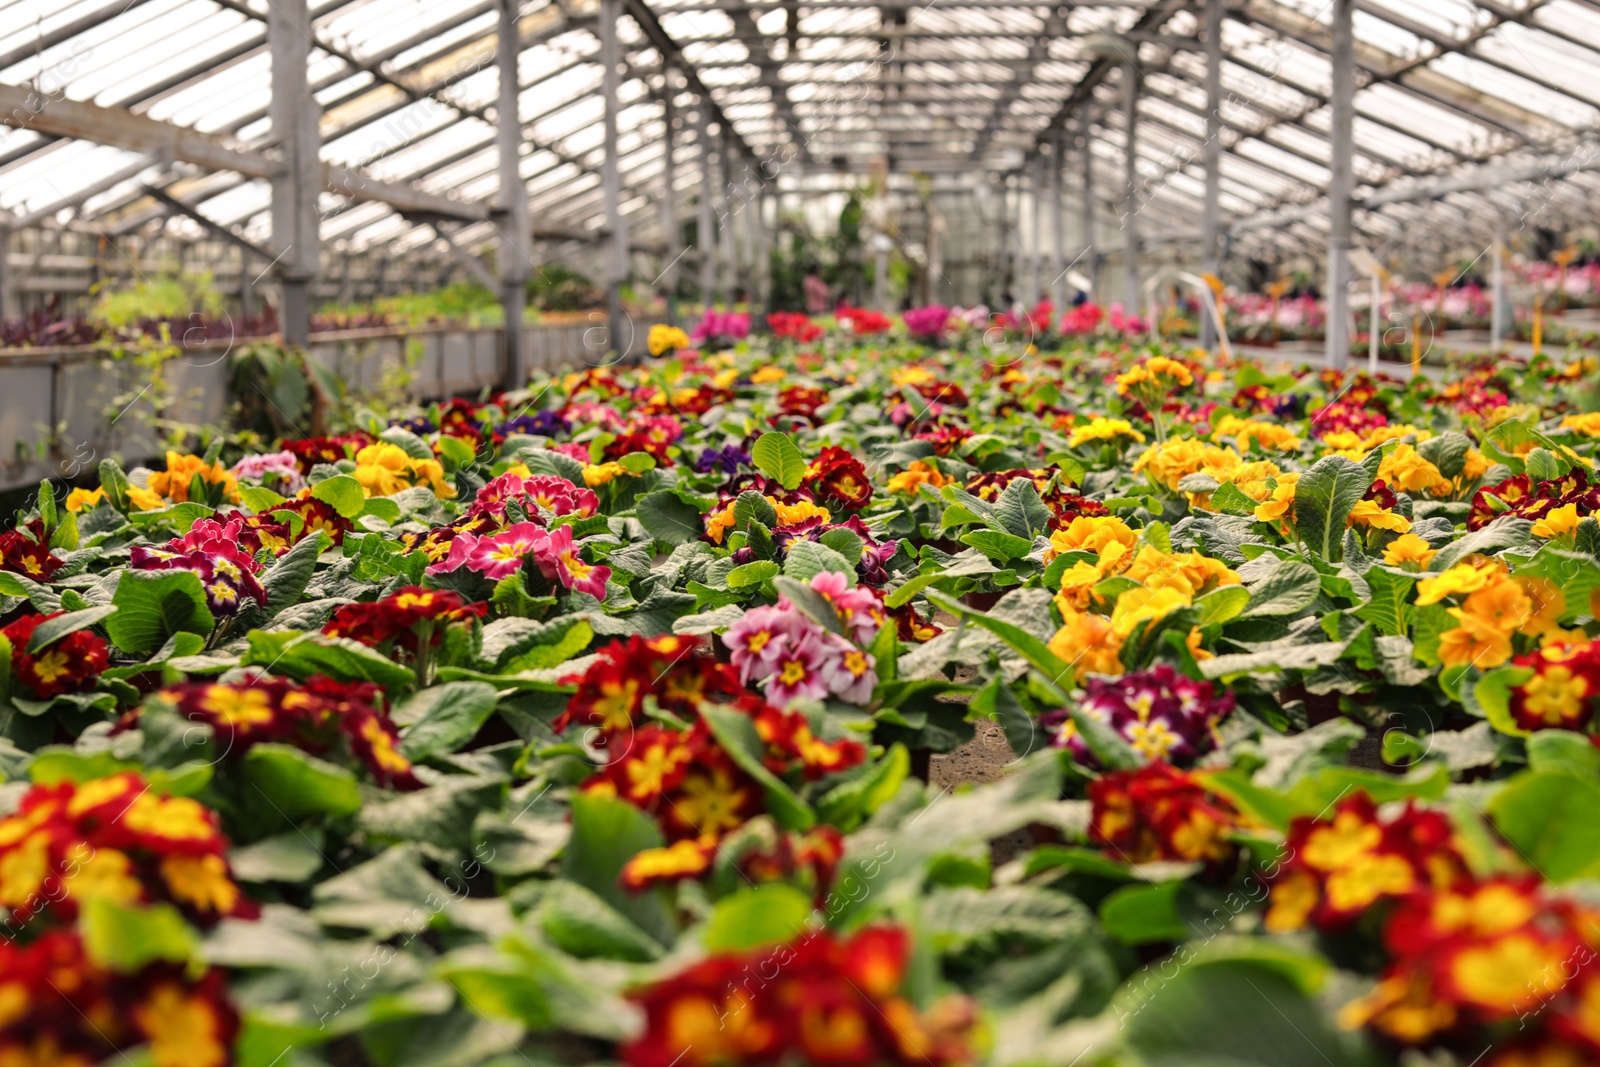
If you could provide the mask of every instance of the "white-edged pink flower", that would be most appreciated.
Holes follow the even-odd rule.
[[[776,671],[779,659],[794,630],[793,619],[798,613],[782,611],[775,607],[759,607],[748,612],[730,627],[721,637],[731,652],[731,663],[739,671],[741,683],[747,685],[766,678]]]
[[[836,635],[828,634],[824,643],[825,654],[819,666],[819,671],[828,689],[833,695],[846,702],[861,705],[869,703],[878,680],[875,670],[875,661],[871,655]]]
[[[813,631],[783,643],[773,675],[767,679],[764,687],[767,698],[781,709],[797,699],[821,699],[827,696],[829,689],[821,671],[821,665],[828,656],[819,633]]]
[[[853,579],[837,572],[822,572],[811,578],[811,588],[823,596],[833,607],[841,623],[858,645],[868,645],[875,638],[886,616],[878,597],[869,589],[857,586]]]
[[[589,563],[583,560],[574,544],[570,526],[562,526],[545,537],[535,550],[535,559],[542,573],[548,578],[559,583],[565,588],[587,593],[599,600],[605,600],[607,581],[612,573],[609,567]]]

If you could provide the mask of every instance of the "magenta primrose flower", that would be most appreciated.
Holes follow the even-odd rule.
[[[570,526],[562,526],[548,535],[534,548],[535,559],[542,573],[548,578],[559,582],[566,588],[586,593],[600,600],[605,600],[606,584],[612,572],[609,567],[587,563],[581,558],[573,542],[572,532]]]
[[[496,581],[515,573],[521,565],[522,559],[534,551],[536,545],[548,537],[547,532],[531,521],[512,525],[500,533],[482,536],[463,531],[452,540],[449,554],[442,560],[427,568],[426,573],[434,574],[452,572],[463,566],[474,572]]]
[[[752,609],[722,635],[743,685],[761,684],[769,701],[781,707],[796,699],[821,699],[828,696],[859,705],[868,704],[878,681],[874,658],[860,647],[871,642],[886,619],[879,598],[868,588],[857,586],[844,574],[825,572],[816,575],[809,584],[831,604],[847,637],[829,631],[798,610],[786,597],[774,605]]]

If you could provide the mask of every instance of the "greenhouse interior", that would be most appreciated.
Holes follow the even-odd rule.
[[[0,1067],[1582,1067],[1600,1060],[1600,0],[127,0],[0,0],[0,766]]]

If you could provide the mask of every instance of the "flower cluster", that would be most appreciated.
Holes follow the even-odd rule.
[[[1279,933],[1302,929],[1309,924],[1328,932],[1340,931],[1377,903],[1398,899],[1424,888],[1446,889],[1465,875],[1465,864],[1455,845],[1453,829],[1444,814],[1419,808],[1412,801],[1393,814],[1384,816],[1366,792],[1355,792],[1342,799],[1327,817],[1298,817],[1290,823],[1285,849],[1288,858],[1271,877],[1272,890],[1265,922],[1268,929]]]
[[[36,581],[47,582],[65,563],[52,553],[44,533],[43,522],[34,518],[30,523],[15,529],[0,532],[0,571],[15,573]]]
[[[245,518],[235,515],[225,523],[209,518],[196,521],[187,534],[158,548],[135,545],[130,550],[130,566],[137,571],[189,570],[199,577],[210,611],[218,617],[237,615],[247,597],[263,607],[267,602],[267,593],[257,577],[263,567],[246,549]]]
[[[820,456],[806,468],[805,479],[815,496],[826,503],[834,504],[847,509],[858,510],[867,506],[873,497],[873,486],[862,462],[845,449],[832,445],[823,447]]]
[[[1087,788],[1092,805],[1089,838],[1109,855],[1129,863],[1164,861],[1202,862],[1218,870],[1236,855],[1236,848],[1228,838],[1238,824],[1238,817],[1226,802],[1207,791],[1199,777],[1162,762],[1152,762],[1135,770],[1114,772],[1095,779]]]
[[[1471,1026],[1481,1031],[1517,1021],[1519,1030],[1533,1030],[1517,1047],[1501,1053],[1493,1063],[1579,1064],[1593,1062],[1600,1051],[1600,1026],[1591,1007],[1600,991],[1600,966],[1595,966],[1595,912],[1573,901],[1545,894],[1536,875],[1503,875],[1480,879],[1462,878],[1449,885],[1420,890],[1397,904],[1385,924],[1383,941],[1389,962],[1371,992],[1344,1007],[1339,1022],[1349,1028],[1367,1026],[1400,1045],[1422,1045],[1447,1040]],[[1532,1049],[1564,1050],[1565,1056],[1518,1059]]]
[[[807,344],[820,339],[824,332],[822,327],[812,322],[804,313],[779,311],[768,314],[766,320],[769,328],[775,336]]]
[[[467,514],[505,520],[507,503],[515,500],[525,514],[555,517],[570,515],[585,517],[596,515],[599,510],[599,499],[592,490],[578,487],[563,478],[551,476],[534,476],[519,464],[520,470],[515,468],[491,480],[478,491]]]
[[[455,489],[443,480],[443,468],[437,459],[416,459],[398,445],[380,441],[361,448],[354,456],[356,466],[352,474],[368,497],[387,497],[416,486],[426,486],[442,499],[455,496]]]
[[[1232,692],[1215,693],[1212,682],[1196,681],[1178,674],[1169,664],[1159,664],[1150,669],[1127,674],[1117,679],[1090,677],[1080,705],[1085,714],[1109,726],[1149,760],[1176,764],[1191,762],[1218,745],[1218,724],[1235,709]],[[1041,726],[1060,726],[1053,744],[1070,750],[1075,760],[1090,767],[1098,765],[1067,712],[1041,717]]]
[[[493,581],[509,577],[521,569],[524,559],[531,556],[542,575],[563,588],[586,593],[603,601],[611,568],[586,562],[574,542],[571,526],[563,525],[551,532],[532,522],[520,522],[494,534],[480,535],[464,530],[453,536],[446,557],[426,568],[429,574],[450,573],[463,567]]]
[[[937,342],[946,330],[951,318],[951,309],[942,305],[932,305],[923,307],[911,308],[904,311],[902,317],[908,331],[914,338],[931,342]]]
[[[1470,665],[1483,670],[1502,665],[1512,658],[1516,634],[1532,636],[1552,631],[1565,609],[1565,598],[1559,588],[1547,579],[1525,576],[1511,576],[1502,562],[1470,556],[1467,560],[1418,582],[1416,604],[1421,608],[1449,600],[1457,604],[1446,609],[1457,625],[1439,636],[1438,659],[1447,666]]]
[[[888,332],[893,324],[889,316],[875,310],[849,307],[841,307],[835,311],[836,321],[856,337],[864,337]]]
[[[351,639],[370,647],[416,655],[424,649],[440,643],[451,626],[469,626],[488,611],[487,603],[467,603],[456,593],[413,586],[403,588],[374,602],[343,605],[336,610],[322,631],[325,635]]]
[[[768,698],[781,706],[798,699],[822,699],[831,695],[847,702],[865,705],[878,682],[874,658],[859,646],[870,644],[886,617],[880,599],[870,588],[852,587],[843,575],[827,571],[813,577],[810,587],[824,597],[838,618],[837,632],[810,619],[784,597],[774,606],[757,608],[747,613],[723,634],[742,684],[761,683]]]
[[[168,451],[166,455],[166,471],[150,473],[145,481],[148,491],[171,503],[194,502],[215,506],[223,502],[238,502],[237,479],[234,474],[223,468],[219,461],[208,464],[200,457]]]
[[[711,957],[630,994],[646,1015],[645,1031],[620,1050],[627,1067],[727,1067],[783,1063],[939,1067],[970,1062],[974,1056],[972,1033],[977,1019],[972,1004],[961,996],[946,998],[921,1011],[900,993],[910,954],[910,940],[903,928],[873,925],[843,939],[825,929],[806,932],[790,943],[756,951]]]
[[[157,699],[170,703],[183,718],[210,726],[225,758],[240,758],[257,742],[283,742],[320,756],[346,748],[354,762],[365,768],[377,783],[399,789],[421,789],[409,760],[398,751],[398,732],[382,709],[383,695],[374,684],[340,682],[317,674],[302,684],[253,672],[232,683],[189,683],[158,692]],[[121,728],[136,726],[141,714],[137,711],[124,718]]]
[[[1116,387],[1118,395],[1138,399],[1148,407],[1170,393],[1192,385],[1194,378],[1190,368],[1181,362],[1165,357],[1155,356],[1138,363],[1128,371],[1116,376]]]
[[[79,1067],[111,1061],[123,1051],[146,1045],[150,1061],[158,1067],[226,1067],[233,1062],[232,1048],[241,1021],[228,997],[224,972],[208,967],[196,975],[173,963],[156,962],[131,973],[117,973],[89,959],[82,938],[74,931],[50,931],[24,945],[0,938],[0,993],[0,1063],[22,1067]]]
[[[195,799],[158,795],[140,775],[129,772],[76,784],[69,781],[32,787],[24,796],[16,813],[0,821],[0,904],[18,924],[37,918],[70,924],[84,901],[97,897],[124,907],[154,902],[172,903],[194,920],[208,925],[225,916],[252,917],[257,909],[233,881],[226,858],[228,843],[218,828],[216,816]]]
[[[86,691],[93,688],[99,675],[109,664],[109,647],[104,639],[90,629],[76,630],[52,641],[43,647],[30,651],[28,645],[39,625],[66,613],[58,612],[46,615],[34,614],[22,616],[0,630],[0,635],[9,641],[11,678],[22,685],[33,698],[44,700],[66,693]]]
[[[1591,484],[1588,471],[1575,466],[1570,472],[1559,478],[1533,483],[1527,474],[1515,475],[1496,484],[1478,489],[1473,496],[1467,522],[1470,530],[1481,529],[1502,515],[1512,515],[1545,525],[1544,537],[1560,536],[1571,531],[1583,517],[1600,513],[1600,483]]]
[[[701,320],[690,334],[690,342],[711,349],[727,348],[749,336],[750,330],[750,317],[746,314],[707,307]]]
[[[305,479],[300,468],[299,460],[294,452],[284,450],[274,453],[256,454],[244,456],[230,471],[235,479],[265,486],[285,495],[293,495],[305,487]]]
[[[1569,643],[1564,641],[1550,642],[1540,649],[1516,657],[1512,664],[1529,672],[1527,679],[1511,689],[1509,711],[1518,727],[1524,730],[1560,729],[1583,732],[1589,729],[1600,706],[1600,643],[1583,640]]]
[[[647,335],[647,348],[652,356],[659,356],[676,349],[687,349],[692,345],[688,334],[680,328],[665,324],[658,324],[651,325]]]
[[[333,464],[352,457],[357,451],[373,443],[373,438],[363,430],[341,435],[282,441],[281,448],[293,456],[302,475],[309,475],[314,467],[320,464]]]
[[[709,869],[718,840],[764,810],[764,790],[726,753],[700,712],[708,702],[727,705],[750,717],[765,748],[764,764],[772,774],[810,779],[850,768],[866,758],[862,744],[847,740],[828,742],[816,737],[805,714],[778,710],[744,689],[733,669],[697,653],[703,646],[698,638],[665,635],[648,639],[637,637],[607,645],[580,678],[563,714],[552,725],[560,733],[575,725],[586,727],[592,746],[606,755],[608,761],[581,786],[584,791],[618,797],[656,817],[670,846],[639,853],[623,872],[623,884],[636,888],[675,878],[695,877]],[[647,699],[688,725],[682,729],[645,719]]]

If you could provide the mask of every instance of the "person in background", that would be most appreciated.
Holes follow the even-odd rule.
[[[817,264],[812,263],[807,266],[803,281],[803,288],[808,314],[815,316],[828,313],[829,308],[829,290],[827,284],[822,278]]]

